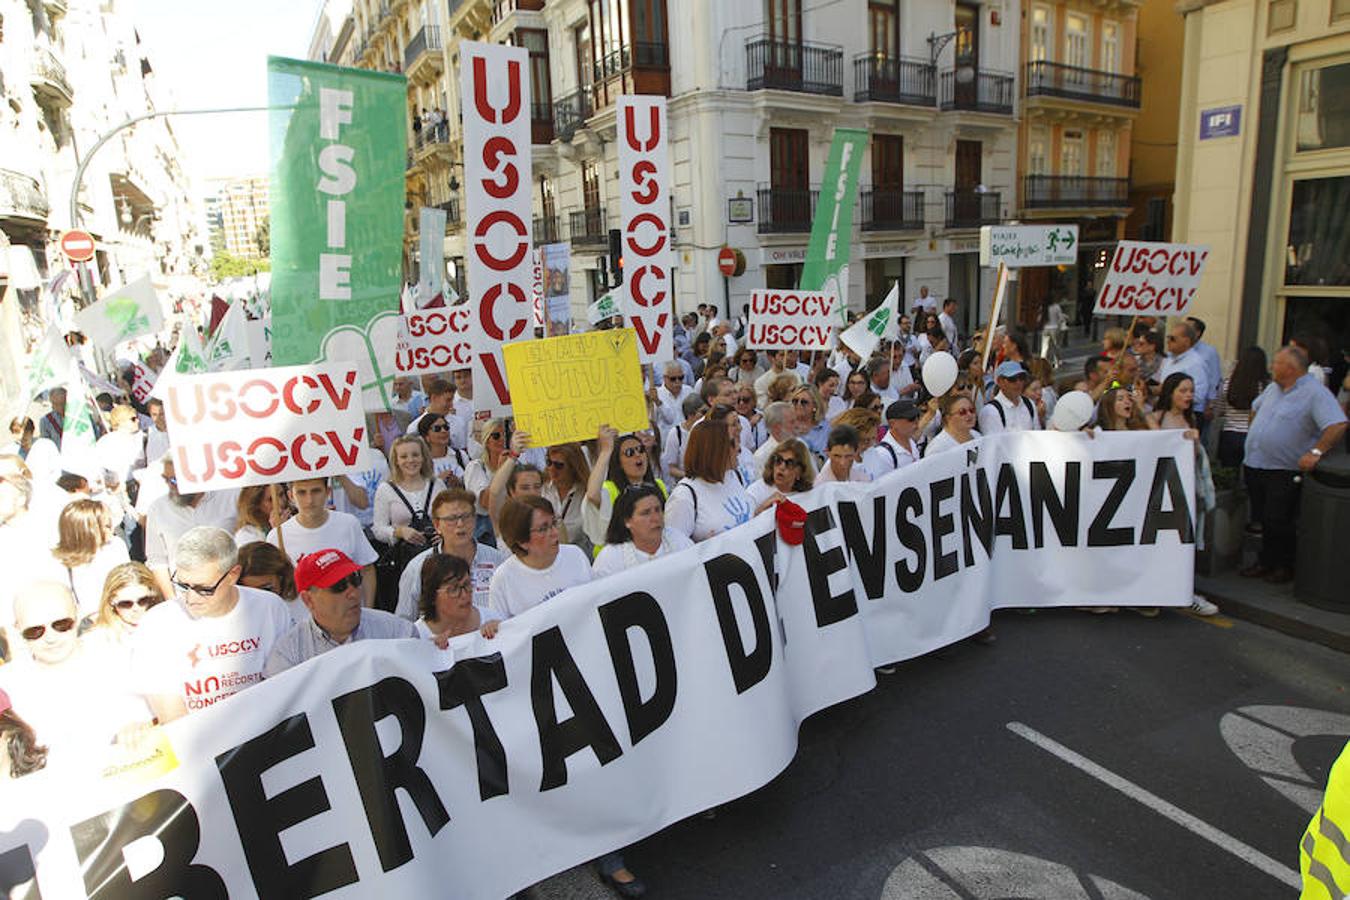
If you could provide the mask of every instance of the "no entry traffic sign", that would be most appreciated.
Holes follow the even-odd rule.
[[[95,240],[88,232],[80,230],[71,230],[64,233],[60,242],[61,250],[71,262],[76,263],[86,262],[92,259],[95,253]]]
[[[729,247],[724,246],[719,252],[718,257],[718,266],[721,273],[726,277],[731,277],[737,274],[737,256],[736,251]]]

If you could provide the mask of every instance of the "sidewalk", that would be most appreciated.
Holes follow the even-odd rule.
[[[1340,651],[1350,653],[1350,612],[1336,612],[1311,606],[1297,600],[1293,593],[1293,584],[1271,585],[1259,579],[1244,578],[1232,571],[1213,577],[1195,575],[1195,590],[1218,605],[1223,614],[1255,623],[1304,640],[1315,642]]]

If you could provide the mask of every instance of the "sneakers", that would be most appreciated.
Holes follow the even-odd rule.
[[[1131,610],[1139,615],[1148,618],[1153,618],[1159,616],[1159,608],[1155,607],[1130,607]]]
[[[878,666],[874,669],[877,674],[889,676],[895,674],[897,670],[896,665],[888,665]]]
[[[1217,614],[1219,610],[1217,606],[1200,595],[1194,594],[1189,608],[1192,613],[1201,616],[1211,616]]]

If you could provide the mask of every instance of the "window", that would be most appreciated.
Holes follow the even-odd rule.
[[[1120,67],[1119,24],[1114,22],[1102,22],[1101,70],[1112,73],[1119,73]]]
[[[874,190],[882,191],[900,191],[903,187],[903,139],[901,135],[877,134],[872,137],[872,178]]]
[[[532,108],[532,118],[536,120],[551,121],[551,101],[552,97],[549,59],[548,36],[547,31],[535,29],[518,29],[515,34],[515,41],[518,45],[527,49],[529,55],[530,93]]]
[[[1032,11],[1030,31],[1030,60],[1034,62],[1046,61],[1051,59],[1051,52],[1053,25],[1052,13],[1049,7],[1039,5],[1034,7]]]
[[[799,44],[801,40],[801,0],[764,0],[764,16],[767,35],[771,40],[791,44]]]
[[[1047,128],[1043,126],[1035,126],[1030,130],[1028,140],[1028,150],[1027,173],[1031,175],[1043,175],[1048,174],[1047,158],[1048,160],[1049,133]]]
[[[899,0],[868,0],[870,51],[880,57],[899,57]]]
[[[1085,16],[1074,13],[1068,13],[1065,19],[1065,44],[1064,63],[1069,66],[1079,68],[1088,68],[1090,62],[1088,46],[1088,21]]]
[[[1063,134],[1061,144],[1060,174],[1067,176],[1078,176],[1083,174],[1083,135],[1081,131],[1073,130],[1065,130]]]
[[[1104,178],[1116,178],[1117,137],[1115,131],[1099,131],[1097,135],[1096,158],[1096,176]]]
[[[1350,207],[1350,176],[1341,176],[1293,181],[1290,217],[1286,254],[1285,284],[1313,286],[1350,286],[1350,226],[1343,211]]]
[[[600,206],[600,193],[598,168],[595,162],[586,161],[581,164],[581,174],[583,194],[583,203],[586,210],[598,210]]]
[[[807,190],[808,186],[808,131],[803,129],[770,128],[770,186],[777,189]]]
[[[592,48],[589,23],[584,23],[574,29],[574,43],[576,54],[575,61],[578,86],[583,89],[589,88],[593,82],[593,69]]]
[[[1298,80],[1296,136],[1296,148],[1300,151],[1350,147],[1350,62],[1302,70]]]

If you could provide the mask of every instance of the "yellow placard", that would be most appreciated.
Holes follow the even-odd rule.
[[[616,329],[521,341],[502,347],[517,429],[529,433],[531,446],[546,446],[594,438],[603,423],[623,433],[650,428],[634,331],[630,329]]]

